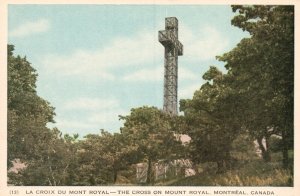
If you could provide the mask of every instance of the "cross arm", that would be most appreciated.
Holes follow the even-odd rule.
[[[161,30],[163,31],[159,31],[158,38],[159,38],[159,42],[165,47],[172,46],[176,48],[178,52],[178,54],[179,56],[183,55],[183,46],[177,38],[173,35],[172,31],[166,30]]]

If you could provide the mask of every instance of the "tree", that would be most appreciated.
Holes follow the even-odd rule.
[[[294,132],[293,128],[294,83],[294,6],[238,6],[232,6],[233,11],[239,13],[232,20],[232,24],[244,30],[249,32],[251,37],[243,39],[234,49],[218,58],[221,61],[227,62],[225,66],[230,74],[235,78],[236,82],[232,83],[231,88],[236,90],[241,96],[248,100],[246,103],[244,115],[248,117],[244,123],[252,135],[261,143],[262,138],[268,139],[272,134],[276,134],[282,137],[282,143],[283,163],[284,167],[288,167],[289,163],[288,154],[288,148],[293,149],[293,138]],[[269,160],[268,149],[264,149],[263,145],[260,145],[264,153],[265,160]]]
[[[22,58],[19,56],[15,57],[13,54],[14,46],[8,44],[8,54],[7,58],[8,68],[8,98],[7,102],[8,112],[8,128],[7,132],[8,136],[8,168],[12,167],[11,161],[17,158],[24,160],[31,160],[35,155],[37,141],[42,141],[44,136],[48,134],[48,130],[45,125],[49,122],[54,122],[53,118],[55,114],[54,109],[48,102],[37,95],[36,90],[36,85],[37,75],[34,69],[26,59],[26,57]]]
[[[85,140],[81,141],[80,146],[80,151],[78,152],[79,166],[77,170],[76,179],[76,185],[104,185],[115,184],[117,180],[118,172],[127,168],[138,159],[138,155],[137,148],[135,144],[128,145],[128,141],[123,135],[118,133],[112,134],[106,131],[102,130],[100,135],[90,134],[85,137]]]
[[[120,116],[120,120],[125,120],[124,125],[121,129],[121,134],[127,138],[130,145],[136,145],[138,149],[142,156],[138,161],[147,161],[148,168],[147,171],[147,177],[146,184],[152,184],[153,182],[152,165],[159,160],[171,161],[177,158],[180,153],[180,148],[182,147],[181,142],[176,139],[174,130],[172,130],[171,119],[172,118],[170,115],[163,112],[154,107],[148,107],[144,106],[144,107],[135,108],[131,109],[130,115],[126,116]]]
[[[194,93],[193,99],[180,100],[180,110],[183,111],[186,119],[186,123],[188,126],[188,134],[192,139],[189,145],[191,159],[196,163],[206,162],[210,161],[217,162],[218,166],[218,172],[222,172],[230,166],[231,159],[230,154],[231,148],[231,144],[233,141],[242,130],[242,126],[239,113],[242,109],[243,101],[236,94],[234,90],[229,87],[229,83],[233,82],[232,75],[224,74],[215,67],[212,66],[203,76],[203,79],[208,80],[208,82],[201,86],[201,88]]]
[[[9,174],[9,184],[28,186],[51,186],[72,185],[72,178],[78,167],[78,162],[76,157],[77,147],[77,141],[78,135],[74,135],[73,137],[66,135],[62,138],[62,133],[57,129],[55,128],[51,130],[48,130],[44,136],[44,141],[37,141],[35,148],[38,151],[34,153],[35,156],[29,160],[26,160],[26,167],[22,169],[17,173],[11,172]]]
[[[8,111],[8,124],[7,129],[8,141],[8,171],[10,168],[14,159],[19,159],[27,166],[17,173],[8,173],[9,177],[9,183],[17,185],[61,185],[68,184],[69,179],[68,175],[73,171],[69,169],[75,161],[74,155],[76,151],[74,142],[79,136],[63,138],[61,133],[57,128],[50,129],[45,126],[49,122],[54,122],[53,118],[55,114],[54,109],[47,101],[37,95],[36,88],[37,74],[35,70],[27,60],[26,57],[22,58],[19,56],[15,57],[13,54],[14,46],[8,44],[8,54],[7,58],[8,68],[8,101],[7,105]]]

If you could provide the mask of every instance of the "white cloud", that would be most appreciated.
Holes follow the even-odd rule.
[[[141,82],[158,81],[162,81],[164,76],[164,66],[162,65],[160,66],[158,66],[152,69],[150,68],[141,69],[134,72],[126,75],[122,78],[124,81],[137,82],[137,81]],[[185,67],[179,66],[178,70],[178,74],[179,80],[194,80],[198,78],[198,75],[193,72]]]
[[[14,37],[23,37],[27,36],[44,32],[48,31],[50,27],[50,23],[48,20],[44,19],[39,19],[41,20],[35,21],[27,22],[23,24],[22,24],[14,29],[9,33],[9,36]]]
[[[71,133],[77,133],[80,129],[81,133],[80,136],[84,136],[86,132],[87,133],[98,133],[100,129],[103,129],[111,131],[116,131],[122,126],[122,122],[119,119],[118,115],[125,115],[129,112],[127,112],[120,107],[119,100],[112,98],[108,99],[98,98],[94,98],[82,97],[76,99],[70,100],[64,103],[64,106],[60,109],[61,114],[64,113],[69,115],[61,115],[56,117],[55,122],[57,123],[48,125],[50,127],[57,127],[64,132]],[[81,118],[78,118],[78,114],[81,114]]]
[[[67,132],[73,131],[71,132],[78,131],[78,129],[88,129],[94,126],[90,123],[88,123],[81,121],[76,120],[62,119],[57,119],[55,124],[52,125],[55,126],[56,126],[63,131],[69,130]]]
[[[63,132],[72,134],[74,133],[78,133],[81,135],[79,136],[84,136],[88,133],[95,133],[93,134],[99,133],[99,129],[104,129],[108,131],[118,131],[119,129],[122,125],[122,121],[119,121],[119,119],[118,115],[125,115],[129,112],[126,112],[119,108],[115,108],[111,110],[93,111],[90,112],[89,115],[85,115],[85,117],[81,117],[80,119],[73,119],[74,116],[61,116],[56,118],[56,123],[54,124],[50,124],[46,125],[50,128],[57,127]]]
[[[117,123],[119,120],[119,115],[124,115],[128,113],[126,111],[119,108],[117,108],[110,110],[106,110],[100,111],[91,115],[87,118],[87,121],[90,123],[96,123],[100,125],[103,124],[107,125],[109,123]]]
[[[157,50],[162,50],[156,40],[157,38],[155,34],[147,32],[142,31],[131,37],[119,37],[107,43],[106,46],[97,50],[78,50],[70,55],[48,55],[42,59],[42,63],[44,67],[48,69],[48,71],[53,72],[64,75],[74,75],[97,76],[107,79],[113,80],[116,77],[112,74],[112,70],[116,70],[116,68],[130,66],[135,66],[144,65],[154,60],[155,55]]]
[[[105,99],[95,98],[79,97],[81,98],[74,99],[69,101],[64,104],[64,109],[69,110],[101,110],[111,108],[115,108],[119,106],[119,101],[116,99]]]
[[[178,74],[179,80],[194,80],[198,78],[199,78],[198,74],[192,71],[187,68],[183,67],[183,66],[184,65],[178,67]]]
[[[50,125],[47,126],[51,127],[58,127],[61,131],[69,133],[78,133],[78,131],[80,131],[79,135],[83,136],[87,134],[85,133],[98,133],[100,129],[104,129],[110,131],[118,131],[121,126],[122,126],[122,122],[119,119],[119,115],[125,115],[129,112],[127,112],[119,108],[115,108],[111,109],[107,109],[96,111],[90,111],[88,115],[85,115],[85,117],[78,119],[73,119],[74,116],[65,116],[55,119],[57,123]]]
[[[192,98],[194,94],[195,91],[200,89],[201,84],[199,83],[195,83],[197,84],[192,84],[188,86],[186,86],[180,87],[178,92],[179,100],[181,99],[188,98]]]
[[[51,72],[65,76],[73,75],[78,76],[89,77],[96,76],[104,80],[113,80],[120,76],[119,68],[125,68],[130,66],[136,68],[145,67],[144,69],[140,69],[121,77],[126,81],[145,81],[147,76],[147,80],[161,80],[162,78],[163,63],[157,68],[149,68],[149,65],[153,66],[154,63],[157,63],[157,59],[162,60],[163,56],[163,46],[157,41],[157,32],[153,32],[142,30],[134,35],[127,37],[118,37],[110,41],[102,48],[95,50],[86,50],[78,49],[74,52],[68,55],[64,55],[54,54],[45,56],[42,61],[42,65],[47,69],[47,73]],[[228,39],[222,37],[222,34],[212,27],[207,26],[201,29],[193,31],[187,26],[180,24],[180,39],[184,46],[184,56],[178,58],[185,58],[185,61],[195,60],[199,61],[204,60],[214,59],[216,55],[221,54],[224,52],[228,44]],[[187,71],[183,69],[180,73],[179,77],[187,79],[191,76],[194,78],[193,73],[184,71]],[[183,65],[180,65],[179,68],[180,70]],[[150,76],[154,78],[149,78]]]
[[[206,60],[215,59],[215,56],[220,55],[225,52],[229,44],[229,39],[223,36],[221,32],[220,32],[215,28],[211,26],[206,26],[202,28],[195,31],[193,31],[188,27],[183,24],[184,25],[180,25],[180,29],[179,33],[180,39],[181,39],[184,46],[184,58],[194,59],[199,60]]]
[[[128,82],[159,81],[163,81],[163,48],[157,39],[157,32],[142,31],[129,37],[119,37],[109,42],[102,48],[95,50],[85,50],[79,49],[69,55],[61,54],[55,54],[44,56],[42,64],[46,69],[48,75],[50,73],[60,74],[64,76],[86,77],[88,81],[93,75],[105,80],[113,80],[119,77],[123,81]],[[114,99],[91,98],[81,97],[66,102],[62,110],[69,112],[74,110],[74,116],[64,117],[67,119],[57,119],[57,123],[58,127],[69,132],[78,129],[91,131],[103,128],[111,131],[116,130],[122,125],[118,119],[118,115],[123,115],[129,112],[122,109],[118,100]],[[222,54],[225,51],[229,41],[215,28],[209,26],[193,31],[188,27],[180,24],[179,40],[184,44],[184,56],[178,59],[186,58],[183,62],[210,60],[214,59],[216,55]],[[188,81],[190,84],[185,84],[178,89],[179,99],[188,98],[192,98],[193,94],[201,85],[201,74],[188,67],[190,65],[185,65],[179,62],[179,82]],[[130,67],[131,73],[127,74],[121,75],[119,69],[124,67]],[[78,113],[86,114],[80,119],[76,121],[71,118],[78,116]],[[158,66],[157,58],[162,63]]]
[[[161,81],[163,78],[163,65],[161,66],[159,66],[153,69],[148,68],[142,69],[141,69],[130,74],[124,76],[123,79],[125,81],[129,81],[133,82],[140,81],[148,81],[146,82],[153,81]]]

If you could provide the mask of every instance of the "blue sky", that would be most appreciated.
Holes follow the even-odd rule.
[[[83,136],[89,133],[99,133],[101,128],[116,133],[123,124],[118,119],[118,115],[128,115],[131,108],[147,105],[162,108],[163,94],[163,63],[164,48],[158,41],[158,31],[164,29],[164,17],[176,16],[179,21],[179,39],[184,46],[184,55],[179,57],[179,74],[178,99],[192,98],[194,91],[200,88],[203,83],[202,76],[210,66],[214,65],[225,71],[223,63],[217,61],[214,57],[231,50],[242,38],[248,36],[242,30],[232,26],[230,20],[234,15],[229,5],[8,5],[8,37],[9,43],[15,45],[15,54],[26,56],[28,60],[37,71],[38,75],[37,90],[39,95],[50,102],[56,109],[55,124],[49,127],[57,127],[64,133],[78,133]]]

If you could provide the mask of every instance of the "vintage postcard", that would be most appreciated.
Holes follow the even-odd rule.
[[[1,181],[0,196],[33,196],[60,195],[64,196],[123,195],[201,195],[266,196],[296,196],[300,194],[298,161],[299,139],[298,107],[299,91],[297,59],[299,30],[296,22],[299,18],[299,2],[290,0],[273,2],[261,1],[219,1],[213,2],[199,1],[49,1],[26,0],[1,2],[1,134]]]

